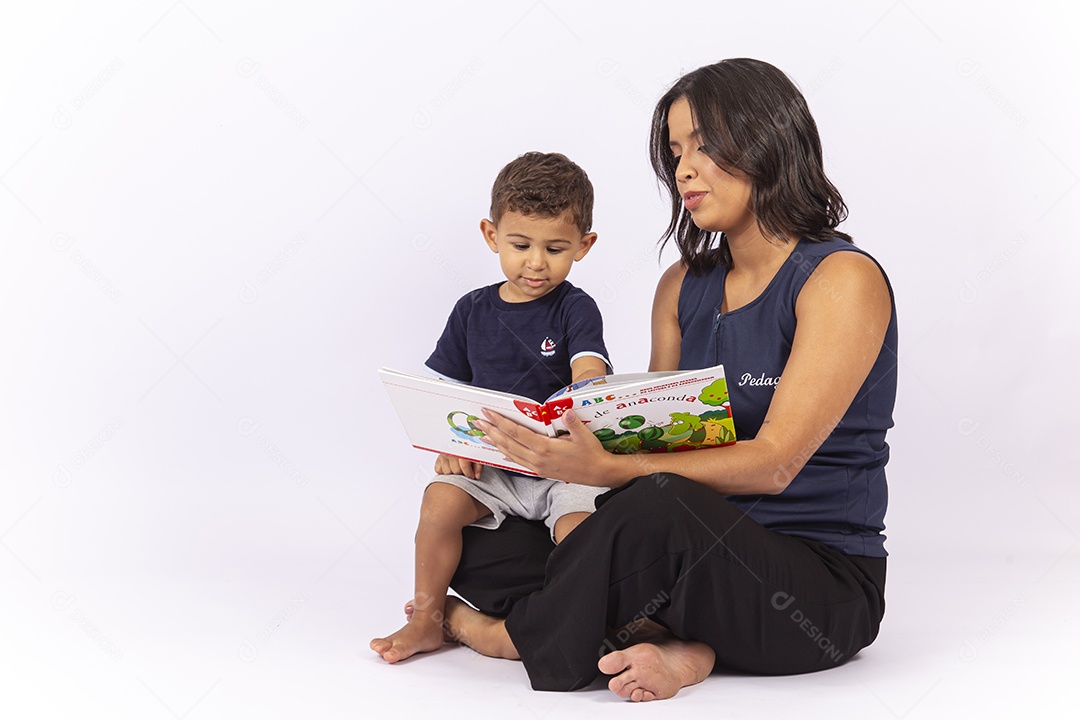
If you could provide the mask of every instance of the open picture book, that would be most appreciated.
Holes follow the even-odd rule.
[[[541,401],[446,380],[415,375],[384,368],[378,371],[412,446],[530,475],[536,474],[506,458],[495,448],[484,441],[484,434],[476,424],[485,407],[533,431],[553,437],[567,433],[561,416],[571,408],[608,451],[615,453],[674,452],[727,445],[736,441],[723,365],[699,370],[611,375],[580,381]]]

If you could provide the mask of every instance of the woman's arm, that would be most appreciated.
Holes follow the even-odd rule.
[[[654,298],[652,313],[652,339],[649,371],[670,371],[678,369],[681,353],[681,331],[678,319],[678,301],[682,282],[687,270],[686,266],[680,261],[669,267],[660,278]]]
[[[782,492],[837,424],[865,380],[879,353],[892,312],[889,292],[882,273],[872,260],[856,252],[837,252],[824,259],[805,284],[796,303],[797,327],[791,353],[763,424],[755,438],[721,449],[669,454],[614,455],[603,450],[598,440],[575,418],[564,415],[570,435],[555,439],[540,436],[492,414],[484,429],[492,443],[512,459],[532,469],[542,476],[587,485],[617,487],[638,476],[658,472],[676,472],[724,494],[776,494]]]

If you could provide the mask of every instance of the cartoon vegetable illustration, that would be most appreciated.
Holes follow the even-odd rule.
[[[699,430],[702,428],[702,423],[699,417],[689,413],[681,412],[669,413],[672,420],[671,430],[670,431],[672,435],[678,435]]]
[[[714,382],[702,389],[698,396],[699,400],[703,403],[712,406],[719,406],[728,402],[729,396],[725,378],[718,378]]]
[[[664,434],[664,430],[659,427],[648,427],[640,430],[637,434],[642,442],[647,442],[657,440]]]

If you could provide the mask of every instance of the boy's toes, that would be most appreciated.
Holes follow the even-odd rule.
[[[395,643],[389,638],[376,638],[370,642],[371,649],[381,656],[383,660],[389,663],[394,663],[408,656],[401,645]]]
[[[384,638],[376,638],[371,641],[370,647],[388,663],[394,663],[408,658],[416,654],[434,651],[441,647],[444,641],[442,626],[426,615],[415,615],[410,622],[394,633]]]

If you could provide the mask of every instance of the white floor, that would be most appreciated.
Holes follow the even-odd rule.
[[[408,586],[409,533],[375,523],[372,531],[350,538],[344,529],[336,548],[275,562],[244,536],[258,526],[191,515],[168,532],[185,526],[194,540],[185,559],[177,549],[164,553],[158,570],[117,570],[117,563],[72,544],[64,563],[49,564],[41,553],[49,535],[30,532],[40,507],[32,507],[5,532],[0,557],[0,718],[187,718],[370,717],[375,709],[409,719],[426,713],[449,718],[509,713],[534,718],[621,717],[626,705],[601,686],[569,694],[531,692],[520,663],[488,659],[458,645],[390,667],[367,649],[368,638],[396,628]],[[879,641],[845,666],[814,675],[774,678],[716,675],[672,699],[635,711],[658,717],[688,717],[699,713],[728,718],[1033,718],[1076,717],[1079,628],[1076,600],[1080,587],[1080,545],[1065,551],[1001,557],[982,554],[948,559],[960,572],[948,581],[943,558],[905,556],[893,550],[888,587],[888,612]],[[109,535],[109,521],[89,519],[83,529]],[[62,587],[49,579],[60,574],[68,578]],[[133,558],[152,554],[133,549]]]

